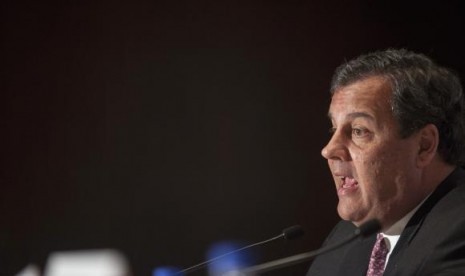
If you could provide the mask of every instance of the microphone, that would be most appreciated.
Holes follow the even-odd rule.
[[[269,239],[252,244],[243,247],[221,255],[203,262],[192,266],[182,270],[173,275],[184,275],[197,270],[206,266],[207,265],[225,257],[239,252],[250,248],[268,243],[283,238],[289,240],[295,239],[301,237],[304,233],[303,228],[299,225],[294,225],[283,230],[282,233],[276,236]]]
[[[354,231],[354,234],[345,239],[340,242],[309,252],[303,253],[269,262],[262,264],[250,267],[241,271],[239,275],[245,275],[249,276],[259,274],[257,273],[262,273],[276,269],[285,267],[303,262],[311,259],[319,255],[329,252],[338,248],[354,240],[359,237],[367,237],[375,233],[381,229],[381,225],[378,220],[374,219],[364,223]]]

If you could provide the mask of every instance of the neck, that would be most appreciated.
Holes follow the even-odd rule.
[[[450,165],[440,160],[436,160],[424,168],[421,172],[419,181],[415,188],[409,192],[413,195],[402,202],[404,204],[398,204],[397,209],[398,213],[390,213],[393,215],[382,223],[382,231],[386,231],[415,209],[419,207],[424,201],[450,174],[456,167],[455,165]]]

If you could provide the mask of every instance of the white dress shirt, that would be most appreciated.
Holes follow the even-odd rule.
[[[392,252],[396,245],[399,239],[402,232],[411,218],[422,204],[424,203],[429,196],[428,196],[418,205],[408,213],[401,219],[395,223],[389,228],[385,231],[381,233],[384,236],[385,240],[387,246],[389,251],[387,255],[385,263],[385,267],[386,267]]]

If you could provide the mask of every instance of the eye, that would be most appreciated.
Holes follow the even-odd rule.
[[[365,128],[355,127],[353,128],[352,129],[352,136],[358,138],[362,138],[367,136],[371,134],[370,133],[369,130]]]

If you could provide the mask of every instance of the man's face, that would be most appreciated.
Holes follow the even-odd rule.
[[[416,165],[416,157],[419,149],[418,140],[415,134],[410,137],[401,139],[399,133],[399,126],[393,116],[391,105],[391,89],[389,83],[381,77],[371,77],[338,89],[334,92],[328,113],[332,123],[332,136],[329,142],[322,150],[322,154],[327,160],[335,182],[339,200],[338,207],[338,213],[342,219],[351,221],[358,225],[370,219],[378,218],[385,227],[401,218],[415,200],[415,192],[419,184],[419,171]]]

